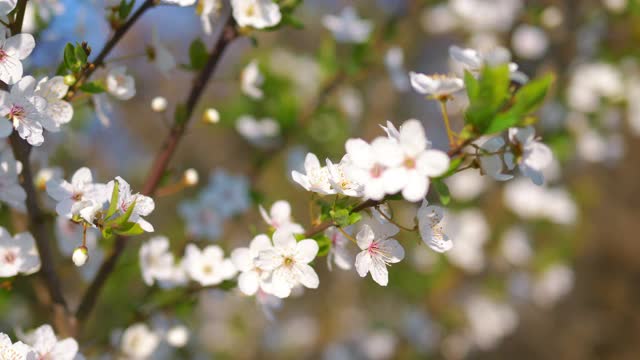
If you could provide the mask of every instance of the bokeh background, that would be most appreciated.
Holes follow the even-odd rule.
[[[378,126],[389,120],[398,125],[408,118],[421,119],[435,148],[446,149],[447,143],[437,104],[402,86],[402,79],[391,77],[384,58],[392,46],[404,50],[404,71],[452,73],[447,49],[452,45],[488,50],[500,45],[510,49],[521,70],[531,77],[551,71],[558,77],[535,126],[545,142],[553,148],[557,161],[543,190],[532,190],[526,182],[497,183],[472,174],[454,176],[449,183],[453,198],[447,227],[460,253],[454,256],[436,255],[423,245],[416,234],[400,233],[408,255],[404,261],[390,268],[390,285],[384,288],[352,271],[327,270],[324,257],[316,260],[321,286],[285,300],[269,321],[254,300],[231,291],[215,290],[197,294],[159,294],[143,285],[136,254],[143,237],[134,239],[109,282],[85,331],[78,339],[88,357],[118,348],[117,331],[138,321],[153,322],[140,316],[146,305],[179,297],[161,309],[167,317],[178,318],[192,330],[188,347],[155,355],[159,358],[398,359],[446,358],[513,359],[636,359],[639,353],[640,251],[636,234],[640,217],[640,107],[640,73],[637,44],[640,39],[640,5],[634,0],[453,0],[449,1],[365,0],[360,1],[308,0],[295,12],[305,29],[286,28],[241,39],[230,47],[196,111],[198,118],[206,108],[217,108],[222,118],[216,125],[194,120],[173,161],[168,181],[178,179],[186,168],[198,169],[203,185],[156,199],[156,210],[150,218],[158,233],[168,236],[177,255],[189,239],[202,245],[215,242],[227,250],[247,244],[254,234],[267,230],[257,210],[283,198],[291,202],[295,219],[307,227],[310,195],[289,180],[289,170],[298,168],[307,151],[339,161],[347,137],[371,138],[383,134]],[[130,102],[110,101],[112,109],[106,113],[109,123],[97,118],[90,97],[77,105],[71,131],[50,137],[34,161],[37,167],[60,166],[68,177],[77,168],[88,165],[102,182],[120,174],[138,188],[168,128],[174,105],[185,100],[194,73],[180,68],[165,77],[144,56],[154,30],[182,65],[189,63],[189,45],[197,37],[210,46],[218,35],[204,35],[194,8],[158,7],[144,16],[119,44],[109,64],[125,64],[136,79],[137,94]],[[65,0],[60,2],[34,1],[51,12],[51,17],[28,24],[38,33],[36,50],[28,65],[34,73],[50,74],[59,66],[65,42],[86,41],[97,52],[110,34],[101,0]],[[219,169],[247,176],[251,185],[251,209],[225,222],[218,239],[191,239],[178,210],[181,201],[197,197],[210,172]],[[348,64],[358,57],[358,47],[335,43],[321,23],[322,16],[338,12],[349,5],[376,27],[362,63],[337,79],[332,64]],[[0,293],[0,330],[37,327],[47,315],[37,311],[38,284],[34,281],[16,282],[13,290]],[[257,146],[235,129],[236,119],[245,114],[276,119],[281,131]],[[258,102],[240,95],[240,71],[255,58],[265,76],[265,99]],[[76,304],[86,283],[68,258],[59,256],[67,293]],[[412,206],[392,203],[396,216],[407,225],[416,210]],[[149,106],[155,96],[168,98],[169,111],[154,113]],[[3,210],[2,222],[20,229],[22,216]],[[510,248],[506,239],[513,228],[530,248],[530,255],[521,241]],[[465,105],[462,98],[451,105],[456,129],[463,125],[457,109]]]

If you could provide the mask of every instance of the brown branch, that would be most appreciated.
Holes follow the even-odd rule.
[[[23,23],[26,10],[26,7],[28,0],[19,0],[16,6],[16,10],[15,17],[11,25],[10,29],[13,36],[21,32],[22,30]]]
[[[95,71],[98,67],[103,66],[106,58],[116,45],[139,18],[148,10],[156,5],[157,0],[146,0],[120,27],[119,26],[97,56],[94,61],[81,72],[76,81],[69,89],[66,96],[66,100],[69,101],[75,97],[79,88]]]
[[[61,314],[68,315],[68,308],[65,300],[63,294],[60,280],[55,269],[54,258],[51,246],[52,241],[51,232],[46,225],[46,216],[42,211],[38,203],[38,195],[33,182],[33,175],[31,169],[29,157],[32,147],[24,140],[20,138],[18,133],[15,130],[10,137],[10,142],[15,158],[23,164],[22,174],[19,178],[20,182],[26,193],[26,203],[28,222],[28,227],[35,240],[39,255],[41,264],[41,268],[38,274],[43,278],[45,286],[53,304],[55,314],[58,319],[54,323],[60,332],[65,333],[72,331],[73,323],[72,319],[68,317],[69,322],[61,322],[62,318],[57,316]]]
[[[195,79],[193,86],[184,106],[185,114],[176,120],[154,161],[141,193],[150,197],[155,193],[173,155],[184,134],[186,127],[194,112],[197,104],[204,91],[206,85],[216,68],[227,46],[239,36],[234,19],[230,15],[213,49],[205,66]],[[81,322],[87,318],[93,308],[102,289],[126,246],[126,237],[117,237],[112,251],[102,264],[95,278],[85,293],[76,312],[77,319]]]

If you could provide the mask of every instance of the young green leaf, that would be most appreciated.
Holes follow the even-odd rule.
[[[440,199],[440,202],[444,205],[448,205],[451,199],[448,187],[442,180],[434,179],[432,182],[434,188],[438,194]]]
[[[192,70],[201,70],[205,66],[208,56],[207,50],[205,44],[201,39],[197,38],[191,44],[189,50],[190,62],[190,66]]]
[[[77,71],[77,61],[75,53],[75,49],[74,47],[71,43],[67,43],[64,50],[64,63],[67,68],[68,69],[73,72]]]
[[[80,86],[80,90],[81,90],[87,93],[93,94],[97,94],[105,92],[106,90],[103,84],[97,81],[95,81],[91,82],[85,83]]]
[[[119,192],[119,183],[118,181],[114,181],[114,185],[113,190],[111,195],[110,204],[107,212],[105,216],[107,220],[115,214],[118,208]]]

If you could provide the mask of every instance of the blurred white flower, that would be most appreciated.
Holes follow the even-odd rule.
[[[153,199],[140,193],[132,194],[129,184],[125,180],[118,176],[107,185],[107,188],[113,189],[114,181],[118,181],[119,185],[118,210],[123,214],[127,212],[130,206],[135,206],[131,213],[128,222],[136,223],[146,232],[153,232],[155,227],[142,217],[150,214],[155,208],[155,203]]]
[[[500,251],[503,257],[511,264],[515,266],[523,266],[528,264],[533,255],[533,251],[527,234],[522,228],[514,226],[506,230],[502,236]]]
[[[176,59],[163,42],[161,42],[157,31],[155,27],[153,27],[151,33],[151,46],[148,52],[150,60],[163,75],[167,76],[170,71],[176,68]]]
[[[565,296],[572,290],[574,283],[574,273],[572,269],[566,265],[562,264],[555,264],[548,267],[534,282],[532,288],[532,300],[539,306],[547,308],[552,306]]]
[[[0,277],[12,277],[21,274],[28,275],[37,272],[40,268],[40,260],[33,236],[28,232],[19,233],[13,236],[3,227],[0,227]]]
[[[544,182],[543,170],[550,165],[553,159],[553,155],[550,148],[541,142],[535,139],[535,131],[532,126],[525,128],[510,128],[508,132],[510,141],[515,148],[515,152],[520,156],[515,156],[515,163],[517,163],[521,173],[530,178],[533,183],[541,186]],[[505,155],[505,159],[507,163],[507,167],[511,168],[513,156],[509,156]]]
[[[20,341],[13,343],[12,342],[8,335],[0,332],[0,355],[3,359],[16,360],[34,360],[38,359],[38,355],[34,349]]]
[[[546,52],[549,46],[549,40],[546,33],[539,27],[528,25],[520,25],[513,32],[511,40],[511,45],[516,55],[524,59],[535,60],[541,58]]]
[[[464,82],[460,78],[437,74],[429,76],[421,73],[409,72],[412,88],[419,93],[427,95],[437,99],[445,99],[450,97],[455,93],[463,89],[464,87]]]
[[[293,234],[299,234],[304,233],[303,227],[299,224],[293,222],[291,215],[291,207],[288,201],[283,200],[279,200],[272,205],[268,213],[261,204],[259,210],[262,217],[267,224],[276,230],[281,230],[289,232]]]
[[[467,316],[468,324],[472,339],[476,346],[482,350],[489,350],[497,346],[502,339],[513,332],[518,324],[518,317],[516,312],[509,304],[497,302],[489,298],[482,295],[475,295],[465,302],[465,312]]]
[[[161,96],[157,96],[152,99],[151,104],[151,109],[155,112],[163,112],[167,109],[168,103],[167,99]]]
[[[254,146],[262,148],[268,148],[277,145],[280,133],[280,127],[277,121],[271,118],[267,118],[257,119],[248,115],[244,115],[236,120],[235,127],[239,134]]]
[[[280,23],[282,16],[279,6],[271,0],[231,0],[231,4],[233,11],[233,16],[240,27],[251,27],[257,29],[262,29],[275,26]]]
[[[60,360],[80,360],[85,358],[79,352],[79,347],[77,341],[70,337],[60,340],[56,336],[51,325],[45,324],[28,333],[21,335],[21,340],[30,345],[36,351],[39,359]]]
[[[460,201],[471,201],[483,193],[487,189],[489,182],[487,178],[481,175],[479,171],[461,171],[449,177],[445,181],[453,198]]]
[[[169,241],[167,237],[161,236],[156,236],[143,243],[139,251],[139,261],[143,279],[146,285],[151,286],[153,285],[155,280],[161,281],[170,279],[172,275],[174,263],[174,257],[169,248]]]
[[[568,192],[562,188],[547,188],[535,185],[525,179],[520,178],[507,183],[504,190],[503,199],[506,206],[522,218],[528,219],[543,218],[555,223],[562,224],[571,224],[575,222],[578,214],[578,208]]]
[[[259,69],[257,60],[253,60],[243,69],[240,76],[241,82],[241,89],[243,93],[253,99],[262,99],[264,95],[261,87],[264,82],[264,77]]]
[[[360,19],[355,9],[352,6],[348,6],[343,8],[339,15],[327,15],[322,18],[322,24],[330,31],[331,31],[336,41],[347,43],[362,43],[367,41],[373,29],[373,23],[370,21]]]
[[[130,359],[148,359],[156,349],[160,342],[160,337],[145,324],[139,322],[128,327],[123,333],[121,338],[120,349],[123,355]]]
[[[444,221],[444,228],[454,242],[455,245],[446,254],[449,261],[459,267],[470,273],[478,273],[485,267],[485,256],[484,246],[488,239],[490,234],[490,227],[481,211],[474,209],[470,209],[454,213],[448,213]]]
[[[135,83],[135,79],[130,75],[126,74],[127,70],[125,66],[117,66],[108,70],[106,77],[106,82],[107,92],[111,95],[120,100],[128,100],[135,96],[136,92]]]
[[[78,267],[82,267],[86,263],[89,258],[89,254],[88,250],[86,246],[79,246],[73,251],[72,256],[72,260],[75,266]]]
[[[213,20],[219,13],[222,7],[222,2],[219,0],[199,0],[198,3],[197,11],[199,14],[204,33],[208,35],[212,34],[212,26]]]
[[[3,202],[15,209],[24,212],[26,209],[25,205],[26,193],[19,183],[18,175],[22,172],[22,165],[20,162],[16,161],[11,150],[8,149],[0,151],[0,202]]]
[[[472,31],[501,32],[509,30],[517,18],[524,4],[522,0],[451,0],[449,4],[454,13],[459,17],[459,24]]]
[[[329,270],[331,271],[334,263],[340,268],[344,270],[350,270],[353,263],[353,256],[349,252],[347,248],[349,241],[336,227],[331,227],[325,231],[325,235],[331,240],[331,244],[327,258],[327,265]]]
[[[395,46],[388,49],[385,55],[384,62],[385,60],[385,65],[390,76],[393,84],[396,90],[403,92],[409,90],[409,79],[406,71],[404,67],[404,52],[402,48]]]
[[[202,286],[209,286],[218,284],[233,277],[237,271],[230,259],[224,259],[224,254],[221,248],[216,245],[210,245],[201,250],[195,244],[188,244],[185,251],[184,261],[186,270],[190,278],[197,282]]]
[[[567,101],[570,107],[576,110],[587,113],[594,112],[600,108],[601,100],[618,101],[624,97],[624,83],[622,73],[615,66],[605,63],[589,63],[579,65],[573,70],[567,91]]]

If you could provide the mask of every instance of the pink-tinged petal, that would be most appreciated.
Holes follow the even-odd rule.
[[[245,272],[250,270],[254,267],[253,258],[249,249],[250,248],[243,247],[234,249],[231,253],[231,260],[236,268],[240,271]]]
[[[296,248],[295,258],[296,262],[302,263],[306,264],[312,261],[316,256],[318,252],[319,248],[317,242],[314,240],[308,239],[304,239],[297,243]]]
[[[386,286],[388,283],[388,271],[385,262],[381,259],[377,257],[374,257],[371,264],[370,271],[372,277],[375,282],[382,286]]]
[[[259,278],[256,272],[252,271],[244,272],[238,276],[238,287],[243,294],[250,296],[254,295],[257,291],[260,285]]]
[[[429,185],[428,179],[424,176],[420,174],[415,171],[409,171],[407,178],[407,183],[403,189],[402,194],[405,199],[410,202],[415,202],[420,201],[424,199],[427,193]]]
[[[381,242],[379,246],[382,252],[385,256],[385,261],[389,263],[395,263],[399,262],[404,259],[405,255],[404,249],[398,241],[394,239],[388,239]]]
[[[360,229],[356,236],[357,243],[360,249],[364,250],[368,249],[373,242],[375,237],[375,235],[372,229],[369,225],[365,224]]]
[[[307,264],[303,264],[297,263],[294,267],[297,275],[298,281],[303,285],[308,288],[316,289],[319,285],[319,278],[317,274],[313,268]]]
[[[409,119],[399,128],[399,141],[406,154],[413,157],[425,150],[427,145],[427,141],[422,123],[415,119]]]
[[[294,248],[296,245],[296,240],[294,236],[290,233],[282,230],[276,230],[273,235],[273,242],[276,247],[281,248]]]
[[[360,277],[365,277],[369,271],[372,265],[372,258],[370,254],[367,250],[360,252],[356,257],[355,266],[356,270]]]
[[[427,150],[419,156],[416,162],[416,167],[425,175],[431,177],[436,177],[442,175],[449,170],[450,162],[449,156],[445,153],[439,150]]]
[[[14,56],[20,60],[24,59],[31,54],[35,46],[35,41],[34,37],[30,34],[26,33],[21,33],[11,37],[6,40],[3,48],[10,56]]]

